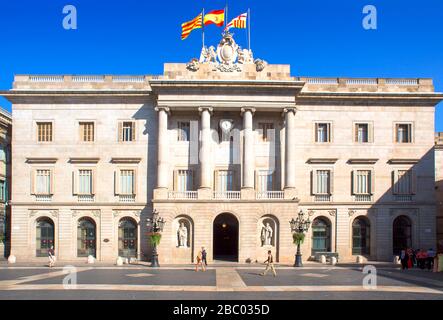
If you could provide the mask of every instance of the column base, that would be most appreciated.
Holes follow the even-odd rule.
[[[241,200],[255,200],[256,198],[256,193],[254,188],[245,188],[245,187],[241,189]]]
[[[298,200],[297,196],[297,192],[296,188],[285,188],[284,191],[284,199],[287,200]]]
[[[213,190],[210,188],[199,188],[198,191],[198,200],[212,200],[213,196]]]
[[[167,188],[155,188],[153,192],[153,199],[156,200],[164,200],[168,199],[168,193],[169,189]]]

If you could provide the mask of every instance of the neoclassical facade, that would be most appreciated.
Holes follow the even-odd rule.
[[[443,99],[443,95],[435,92],[431,79],[366,79],[293,77],[289,66],[268,64],[243,52],[242,61],[236,56],[232,39],[224,39],[219,47],[217,59],[203,56],[186,64],[165,64],[163,76],[52,76],[16,75],[12,90],[1,93],[13,103],[13,117],[12,252],[19,261],[39,259],[46,256],[47,248],[53,245],[59,260],[77,260],[92,255],[101,261],[114,261],[119,256],[149,260],[151,252],[146,221],[156,209],[166,222],[159,248],[160,263],[191,263],[201,246],[208,250],[208,260],[251,262],[263,260],[268,249],[272,250],[279,262],[293,262],[295,251],[289,221],[302,210],[312,223],[302,246],[304,260],[324,251],[338,253],[340,261],[354,261],[357,255],[373,260],[388,261],[403,247],[436,247],[436,207],[434,193],[434,106]]]
[[[9,247],[10,239],[10,207],[8,203],[10,191],[11,169],[10,165],[11,137],[12,123],[11,114],[2,108],[0,106],[0,260],[3,259],[9,255],[10,245]]]

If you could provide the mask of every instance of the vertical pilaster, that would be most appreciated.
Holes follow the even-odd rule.
[[[200,160],[200,189],[211,189],[211,178],[212,174],[211,157],[211,129],[210,125],[211,121],[211,115],[214,109],[210,107],[200,107],[199,110],[201,117],[201,138],[199,158]]]
[[[244,107],[246,108],[242,108],[243,122],[243,129],[244,135],[243,142],[244,140],[243,151],[243,162],[242,175],[243,173],[242,189],[254,189],[254,182],[255,160],[254,147],[253,124],[253,115],[255,112],[255,108],[248,108]]]
[[[168,189],[169,185],[168,176],[169,165],[168,158],[169,151],[168,126],[168,122],[169,108],[165,107],[158,107],[155,109],[158,113],[158,146],[157,144],[158,152],[158,158],[157,181],[157,189]]]

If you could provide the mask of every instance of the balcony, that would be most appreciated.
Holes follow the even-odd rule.
[[[168,199],[177,200],[194,200],[198,199],[198,192],[196,191],[169,191],[168,194]]]
[[[83,203],[89,203],[94,202],[94,195],[78,195],[78,202]]]
[[[413,200],[413,196],[411,195],[394,195],[394,200],[397,202],[412,202]]]
[[[241,198],[241,192],[239,191],[214,191],[213,194],[213,198],[217,200],[240,200]]]
[[[284,191],[261,191],[256,193],[256,199],[259,200],[277,200],[284,199]]]
[[[373,196],[369,194],[359,194],[354,196],[354,201],[357,202],[372,202],[373,200]]]
[[[126,203],[134,203],[135,201],[135,195],[133,194],[129,194],[131,195],[119,195],[119,202]]]
[[[332,200],[332,195],[326,194],[322,194],[320,195],[314,195],[314,202],[331,202]]]
[[[51,202],[52,200],[52,195],[35,195],[35,200],[38,202]]]

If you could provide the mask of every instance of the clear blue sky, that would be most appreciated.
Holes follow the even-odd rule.
[[[195,32],[185,41],[180,40],[180,24],[196,16],[204,6],[205,10],[220,9],[228,2],[230,18],[252,8],[252,48],[255,54],[271,63],[291,64],[293,76],[376,77],[430,77],[434,80],[437,91],[443,91],[443,1],[439,0],[276,0],[271,1],[253,0],[120,0],[0,0],[0,90],[10,89],[14,74],[162,74],[163,62],[185,62],[198,55],[201,48],[201,35],[199,31]],[[362,8],[368,4],[376,5],[378,12],[378,29],[369,31],[362,29]],[[62,8],[68,4],[75,5],[78,11],[78,30],[65,31],[62,26]],[[217,44],[221,30],[213,25],[207,28],[207,43]],[[437,109],[436,130],[443,131],[443,108],[441,103]],[[246,33],[242,30],[236,30],[236,38],[241,44],[246,45]],[[0,97],[0,104],[10,111],[10,104]]]

